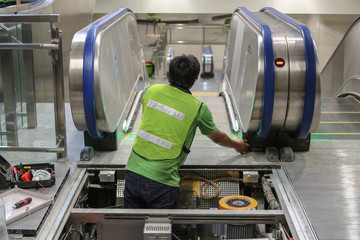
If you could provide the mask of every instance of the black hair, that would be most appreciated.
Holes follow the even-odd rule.
[[[170,62],[169,69],[169,75],[168,80],[171,85],[173,85],[181,87],[186,89],[190,89],[194,84],[200,72],[200,64],[196,57],[192,55],[183,55],[172,58],[174,59]]]

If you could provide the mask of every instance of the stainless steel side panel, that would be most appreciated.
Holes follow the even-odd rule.
[[[232,98],[235,111],[240,121],[240,127],[243,132],[258,132],[266,118],[262,115],[265,111],[265,101],[273,101],[272,118],[267,124],[271,125],[271,131],[279,131],[293,133],[298,132],[304,124],[309,124],[308,132],[315,132],[319,123],[320,115],[320,86],[319,69],[307,64],[314,61],[310,50],[308,40],[308,34],[304,32],[301,24],[294,22],[283,16],[274,14],[270,11],[265,10],[258,13],[235,12],[232,17],[223,66],[223,80],[222,91],[228,91]],[[283,59],[285,63],[283,67],[274,65],[274,73],[270,72],[264,77],[264,65],[271,66],[271,63],[265,62],[264,49],[264,41],[261,30],[248,18],[253,15],[271,29],[272,48],[274,59],[269,57],[266,61],[274,61],[278,58]],[[272,93],[273,89],[264,89],[264,84],[273,73],[275,78],[273,98],[264,99],[264,94]],[[305,106],[305,100],[314,99],[313,106]],[[316,80],[315,98],[310,86]],[[316,79],[311,77],[315,70]],[[312,83],[306,88],[306,82]]]
[[[299,32],[298,35],[295,35],[287,37],[287,40],[289,52],[289,63],[291,71],[289,72],[290,78],[289,86],[289,90],[288,111],[286,119],[285,126],[284,126],[287,131],[297,131],[301,123],[304,107],[305,89],[306,69],[304,51],[304,45],[303,40]]]
[[[297,131],[302,121],[304,107],[306,72],[306,68],[304,46],[303,38],[301,34],[298,30],[271,13],[264,11],[266,12],[257,13],[256,15],[271,27],[275,59],[279,57],[285,60],[285,64],[283,68],[275,67],[275,86],[274,107],[272,127],[272,130],[283,130],[289,132],[293,132]]]
[[[144,63],[142,47],[135,17],[132,13],[128,13],[120,19],[121,24],[115,22],[102,31],[96,38],[94,66],[94,88],[96,119],[98,130],[106,132],[114,132],[125,109],[128,100],[133,92],[138,80],[144,78],[143,67]]]
[[[96,36],[94,48],[93,71],[94,97],[94,109],[97,129],[102,132],[114,132],[125,112],[129,103],[139,89],[137,87],[137,83],[141,80],[147,80],[147,78],[141,42],[135,17],[131,12],[125,12],[124,14],[100,27]],[[73,118],[77,128],[82,131],[88,130],[85,117],[86,115],[86,109],[84,109],[84,98],[83,86],[84,82],[83,75],[84,68],[83,64],[85,39],[90,25],[75,34],[72,43],[70,62],[70,99]]]
[[[275,78],[274,95],[274,106],[273,110],[271,131],[279,131],[283,130],[287,112],[288,105],[289,89],[289,72],[290,68],[289,64],[289,56],[287,42],[287,36],[276,23],[272,25],[272,19],[267,18],[265,14],[259,13],[254,13],[256,16],[268,24],[271,28],[272,40],[273,44],[274,56],[274,60],[280,58],[284,60],[285,64],[283,67],[274,67]]]
[[[266,10],[257,16],[271,26],[274,44],[274,50],[276,53],[277,49],[275,44],[276,38],[273,36],[277,34],[282,34],[286,40],[288,55],[288,60],[286,61],[288,64],[289,77],[288,109],[283,130],[289,132],[294,132],[298,131],[303,120],[304,110],[311,106],[304,106],[305,100],[306,75],[308,71],[305,54],[310,50],[305,48],[304,37],[298,28],[269,11]],[[309,132],[312,133],[316,131],[320,120],[320,88],[320,77],[317,59],[316,49],[315,47],[316,75],[316,84],[313,116]],[[279,69],[280,68],[275,68],[275,74]],[[277,107],[276,103],[274,105],[274,111]],[[278,114],[275,110],[273,114],[277,115]],[[280,80],[276,76],[276,81]],[[278,99],[275,95],[275,101]]]
[[[319,66],[317,53],[316,55],[316,66],[317,64],[316,73],[316,93],[315,100],[314,113],[311,126],[309,132],[311,133],[315,133],[319,127],[321,114],[321,92],[322,86]],[[316,48],[315,42],[314,41],[315,50]]]
[[[259,128],[261,115],[262,103],[263,79],[263,63],[262,38],[259,29],[253,27],[248,20],[236,12],[233,16],[230,26],[230,33],[226,49],[225,64],[224,84],[227,86],[227,90],[232,98],[234,105],[235,111],[239,117],[241,127],[242,131],[255,130]]]
[[[80,79],[82,80],[83,76],[83,63],[84,47],[85,39],[88,28],[88,26],[75,34],[73,38],[72,43],[70,55],[69,74],[69,94],[71,105],[71,111],[73,120],[76,124],[77,129],[81,131],[86,131],[86,125],[84,109],[83,94],[83,85],[81,81],[75,79]]]

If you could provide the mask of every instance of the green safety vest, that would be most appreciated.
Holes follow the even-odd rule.
[[[190,127],[196,116],[201,106],[202,102],[190,94],[184,92],[172,86],[161,84],[156,84],[149,87],[146,91],[143,98],[143,116],[133,147],[133,151],[138,155],[149,160],[165,160],[178,158],[184,148],[184,143]]]

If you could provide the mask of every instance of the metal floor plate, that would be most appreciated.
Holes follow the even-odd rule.
[[[359,176],[360,168],[360,103],[352,98],[343,99],[329,98],[323,98],[321,121],[318,131],[312,135],[311,147],[309,152],[295,152],[293,162],[283,163],[287,170],[307,215],[320,239],[359,239],[360,233],[360,209],[358,201],[360,197],[360,180]],[[191,168],[195,166],[210,166],[214,167],[231,166],[240,168],[244,166],[256,168],[263,167],[280,167],[280,163],[271,163],[266,160],[263,152],[254,152],[242,155],[238,154],[233,150],[221,147],[214,144],[206,137],[198,133],[195,138],[190,154],[183,168]],[[217,126],[232,136],[227,118],[223,98],[216,96],[218,81],[211,80],[198,80],[192,90],[195,96],[207,103],[212,113]],[[135,135],[141,119],[141,110],[131,133],[122,135],[119,144],[119,150],[115,152],[96,152],[92,161],[79,163],[79,167],[110,166],[116,166],[123,167],[126,163],[131,150]],[[166,80],[152,80],[152,83],[166,83]]]
[[[295,158],[293,162],[288,163],[284,163],[296,190],[308,216],[318,235],[319,239],[359,239],[360,233],[360,180],[359,176],[360,170],[360,124],[359,120],[360,116],[360,103],[353,98],[339,99],[327,98],[323,100],[321,122],[317,133],[312,136],[311,148],[309,152],[295,153]]]
[[[269,162],[267,160],[262,152],[252,152],[244,154],[238,154],[234,149],[225,148],[215,144],[208,137],[201,135],[198,129],[190,153],[183,167],[200,166],[231,166],[257,168],[261,167],[262,168],[266,167],[270,168],[274,167],[280,167],[279,163]],[[139,126],[141,120],[142,114],[141,110],[140,110],[133,128],[131,132],[120,136],[118,151],[112,152],[95,152],[94,158],[90,161],[79,162],[78,166],[81,167],[108,166],[117,167],[122,167],[126,164],[131,151],[136,132]],[[230,136],[236,139],[238,137],[231,132],[227,116],[225,105],[223,98],[217,95],[217,92],[193,92],[193,95],[206,103],[213,114],[214,121],[219,128],[224,131]]]

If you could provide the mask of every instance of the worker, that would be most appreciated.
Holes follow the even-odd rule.
[[[198,77],[200,70],[200,65],[196,57],[192,55],[183,55],[174,58],[170,63],[168,80],[171,85],[161,84],[155,84],[147,88],[142,99],[143,111],[143,117],[129,158],[126,166],[127,172],[125,180],[124,199],[124,208],[175,209],[179,207],[180,183],[179,168],[185,161],[190,151],[189,149],[198,127],[203,135],[207,136],[214,142],[222,146],[232,148],[241,153],[245,152],[249,146],[244,140],[233,140],[225,133],[216,127],[211,113],[206,104],[191,95],[190,90]]]

